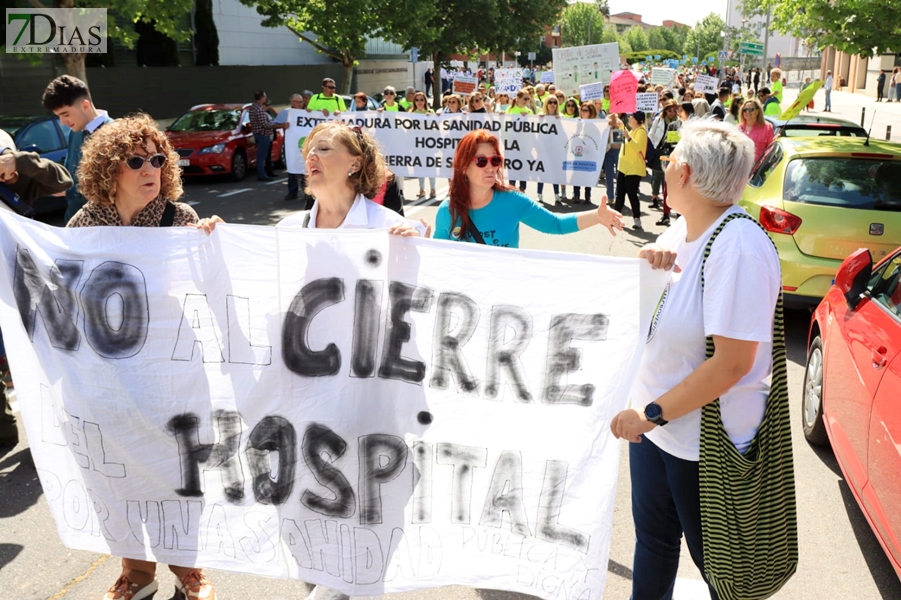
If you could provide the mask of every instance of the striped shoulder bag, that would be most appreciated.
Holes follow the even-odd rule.
[[[723,427],[718,399],[702,408],[699,474],[700,500],[705,575],[722,600],[761,600],[773,596],[796,571],[798,562],[798,533],[787,377],[782,295],[780,291],[775,313],[773,333],[773,365],[772,380],[763,420],[751,445],[745,454],[739,453]],[[715,239],[728,223],[737,218],[747,218],[757,224],[748,214],[737,213],[728,216],[716,229],[705,247],[701,272],[702,294],[704,286],[704,267]],[[714,355],[713,337],[706,337],[706,355],[708,359]]]

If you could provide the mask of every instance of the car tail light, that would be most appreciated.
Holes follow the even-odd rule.
[[[759,219],[762,226],[769,232],[793,235],[801,225],[801,218],[783,210],[770,206],[762,206]]]

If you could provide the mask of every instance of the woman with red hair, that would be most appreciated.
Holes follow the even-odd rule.
[[[505,182],[504,163],[498,139],[486,130],[480,129],[469,133],[459,142],[454,159],[454,171],[448,199],[444,200],[438,208],[434,238],[472,242],[514,248],[519,247],[519,226],[521,222],[543,233],[563,234],[572,233],[601,223],[615,236],[615,230],[623,228],[622,217],[618,212],[608,209],[606,201],[601,202],[596,210],[560,215],[551,212]]]

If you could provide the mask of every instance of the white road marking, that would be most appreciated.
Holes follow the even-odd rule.
[[[409,217],[426,207],[437,206],[445,199],[449,190],[445,189],[437,193],[437,198],[423,198],[415,201],[406,206],[413,207],[409,210],[405,207],[404,214],[405,212],[405,217]]]
[[[201,203],[199,201],[195,201],[189,200],[190,201],[185,201],[185,203],[191,206],[195,206]]]
[[[279,179],[273,181],[264,183],[264,185],[274,185],[286,182],[287,181],[287,177]]]
[[[224,194],[221,194],[217,197],[222,198],[223,198],[235,195],[246,192],[252,190],[252,188],[242,188],[244,189],[240,189],[229,192]]]

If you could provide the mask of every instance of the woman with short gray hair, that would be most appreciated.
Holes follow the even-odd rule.
[[[638,254],[656,267],[676,268],[656,309],[636,382],[631,393],[631,407],[615,416],[610,425],[615,437],[629,440],[633,519],[637,535],[633,571],[633,599],[663,598],[672,593],[679,564],[680,543],[683,532],[692,558],[706,579],[705,568],[699,464],[707,464],[700,449],[710,440],[701,436],[703,407],[719,399],[722,424],[729,441],[744,456],[754,442],[768,402],[774,365],[774,321],[781,285],[779,260],[772,242],[758,224],[738,204],[754,161],[754,143],[732,125],[716,121],[691,119],[681,126],[681,141],[664,161],[669,204],[683,217]],[[723,491],[704,489],[705,498]],[[712,351],[707,348],[707,335],[713,339]],[[710,585],[711,599],[718,596]]]

